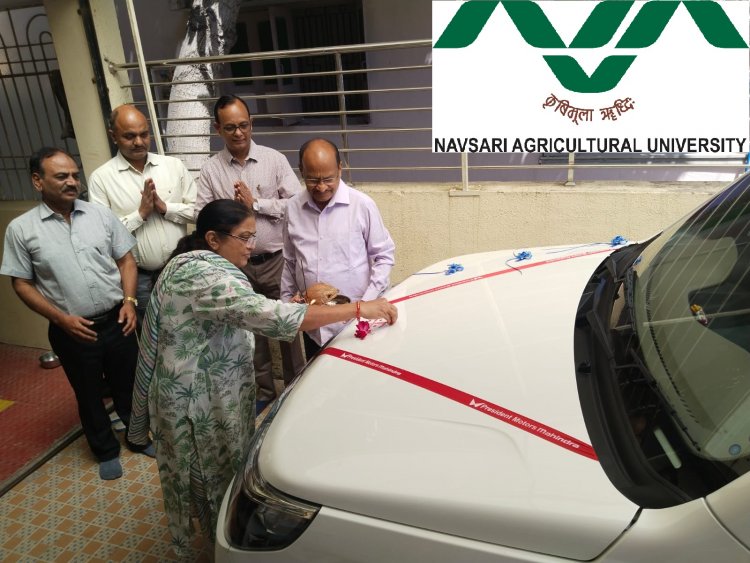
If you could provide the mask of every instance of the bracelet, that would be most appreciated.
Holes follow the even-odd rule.
[[[360,318],[360,308],[361,302],[359,301],[357,301],[356,306],[356,318],[359,322]]]

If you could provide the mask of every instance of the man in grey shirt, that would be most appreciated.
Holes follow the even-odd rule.
[[[247,105],[238,96],[221,96],[214,106],[215,128],[226,146],[206,162],[200,172],[195,208],[196,214],[208,203],[216,199],[236,199],[255,211],[257,234],[256,245],[244,271],[256,292],[272,299],[280,299],[280,284],[284,262],[282,254],[283,242],[283,223],[288,199],[302,191],[302,187],[285,156],[273,149],[256,144],[252,139],[252,122]],[[267,337],[255,334],[256,347],[254,360],[257,388],[256,409],[259,413],[276,395],[272,377],[271,354]],[[304,365],[301,341],[299,335],[292,343],[280,342],[284,381],[288,384]]]
[[[136,264],[130,251],[136,241],[108,208],[76,199],[80,191],[79,170],[70,155],[60,149],[44,147],[30,157],[31,182],[42,197],[42,203],[11,221],[6,231],[1,274],[10,276],[15,293],[31,309],[49,320],[48,338],[52,349],[58,357],[76,396],[82,427],[90,447],[99,462],[99,474],[102,479],[117,479],[123,474],[119,459],[120,443],[112,431],[110,420],[102,401],[104,381],[109,385],[116,410],[125,424],[129,423],[138,346],[135,334],[136,318],[135,308]],[[153,445],[142,447],[128,444],[131,449],[153,456]]]

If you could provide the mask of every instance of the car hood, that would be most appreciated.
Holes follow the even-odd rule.
[[[612,249],[603,245],[561,249],[547,248],[531,249],[531,257],[518,261],[511,251],[474,254],[435,264],[393,288],[386,296],[399,307],[398,323],[374,329],[365,339],[354,338],[354,323],[348,325],[308,367],[279,408],[262,446],[259,461],[261,473],[275,487],[294,496],[329,507],[448,534],[536,552],[583,560],[595,558],[627,528],[639,508],[613,488],[591,448],[577,393],[573,354],[573,325],[580,294],[593,271]]]

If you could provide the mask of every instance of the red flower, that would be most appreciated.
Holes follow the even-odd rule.
[[[355,337],[360,339],[364,339],[371,331],[371,327],[369,322],[365,320],[360,320],[356,326],[355,333]]]

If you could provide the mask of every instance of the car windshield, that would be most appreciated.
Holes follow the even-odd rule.
[[[750,306],[750,175],[746,175],[704,206],[652,241],[633,265],[632,301],[635,328],[640,346],[640,354],[660,395],[669,405],[676,426],[683,435],[687,446],[699,457],[723,463],[739,474],[747,472],[750,451]]]

